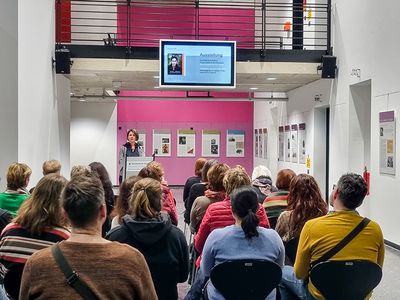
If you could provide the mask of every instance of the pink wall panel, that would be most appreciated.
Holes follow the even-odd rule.
[[[221,147],[220,156],[218,160],[232,166],[239,164],[245,167],[250,174],[253,167],[252,156],[253,134],[253,102],[232,102],[192,101],[140,100],[131,101],[125,100],[119,100],[117,104],[117,122],[118,126],[117,139],[118,143],[117,148],[125,142],[126,130],[130,128],[144,129],[146,132],[146,155],[150,156],[152,153],[153,138],[152,137],[153,129],[171,129],[172,143],[171,147],[172,153],[171,157],[161,157],[155,158],[165,167],[166,178],[171,185],[183,185],[188,177],[193,175],[194,164],[196,159],[201,156],[201,133],[202,129],[219,129],[221,133],[220,143]],[[245,130],[245,157],[241,158],[226,158],[226,131],[229,129],[236,129]],[[178,129],[188,129],[192,128],[196,130],[196,157],[177,157],[177,143],[176,138]]]

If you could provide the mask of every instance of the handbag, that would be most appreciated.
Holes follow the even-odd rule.
[[[57,242],[51,247],[51,251],[54,258],[58,266],[63,273],[65,277],[67,284],[76,290],[81,297],[86,300],[97,300],[98,298],[94,293],[87,285],[86,283],[81,280],[77,272],[73,270],[65,257],[62,252]]]

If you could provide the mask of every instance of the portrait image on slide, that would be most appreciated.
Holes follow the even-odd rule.
[[[183,67],[184,55],[181,53],[168,53],[168,74],[171,75],[183,75]]]

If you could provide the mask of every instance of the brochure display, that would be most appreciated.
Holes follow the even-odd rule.
[[[299,129],[298,133],[299,137],[299,163],[304,164],[306,163],[306,124],[304,123],[300,123],[299,125]]]
[[[285,128],[285,162],[290,162],[291,154],[291,144],[290,139],[291,141],[290,130],[290,125],[286,125]]]
[[[219,157],[220,155],[220,131],[218,130],[202,130],[202,156],[205,157]]]
[[[229,157],[244,157],[244,145],[245,131],[243,130],[227,130],[227,138],[226,136],[227,141],[227,145],[226,156]]]
[[[195,157],[195,130],[189,130],[178,130],[177,135],[177,156],[180,157]]]
[[[171,134],[170,130],[164,130],[153,130],[153,152],[156,156],[163,157],[167,157],[171,156]]]
[[[291,161],[295,163],[298,163],[298,126],[296,123],[295,125],[291,125]]]
[[[254,136],[255,146],[255,157],[258,157],[259,155],[259,148],[258,129],[256,129],[254,130],[255,134]]]
[[[284,147],[285,143],[284,134],[284,128],[283,126],[279,126],[278,144],[278,160],[280,161],[284,161]]]
[[[396,135],[395,122],[395,111],[385,111],[379,113],[379,161],[380,173],[395,175],[396,157],[395,148],[396,150],[396,145],[395,139]]]
[[[268,153],[267,149],[268,143],[268,132],[267,128],[263,128],[262,130],[263,138],[263,158],[266,159],[268,158]]]
[[[153,160],[153,157],[148,157],[141,156],[137,157],[126,157],[126,165],[124,174],[123,179],[128,178],[131,176],[137,176],[141,169],[145,167],[147,164]]]

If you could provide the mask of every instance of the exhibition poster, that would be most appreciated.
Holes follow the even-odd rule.
[[[298,163],[298,126],[296,123],[295,125],[291,125],[291,157],[292,157],[291,161],[294,163]]]
[[[139,135],[138,143],[141,147],[142,145],[143,153],[146,153],[146,132],[145,130],[141,130],[139,129],[137,130]]]
[[[220,155],[220,131],[218,130],[202,130],[202,156],[205,157],[219,157]]]
[[[171,156],[171,131],[167,129],[162,129],[158,130],[154,129],[153,132],[153,153],[157,156],[162,157],[160,156],[167,157]]]
[[[255,157],[258,157],[259,149],[258,131],[258,129],[255,129],[254,131],[255,133],[254,137],[255,145]]]
[[[226,157],[244,157],[244,145],[245,131],[243,130],[227,130],[227,138],[226,136],[227,142],[227,146]]]
[[[259,148],[258,153],[258,157],[261,158],[263,157],[263,142],[262,140],[263,136],[261,127],[258,131],[258,142]]]
[[[181,129],[183,130],[178,130],[177,135],[177,156],[180,157],[195,157],[195,130],[187,129]]]
[[[285,162],[290,162],[291,155],[290,146],[291,146],[290,139],[291,139],[290,134],[290,125],[286,125],[285,128]]]
[[[299,163],[304,164],[306,163],[306,124],[304,123],[300,123],[299,126],[299,132],[298,130],[299,138]]]
[[[380,173],[395,175],[396,158],[395,147],[395,138],[396,134],[395,129],[395,111],[385,111],[379,113],[379,151]]]
[[[268,143],[268,132],[267,128],[263,128],[262,130],[263,136],[263,158],[266,159],[268,158],[268,153],[267,149]]]
[[[278,146],[278,160],[280,161],[284,161],[284,146],[285,142],[284,137],[284,128],[283,126],[279,126]]]

